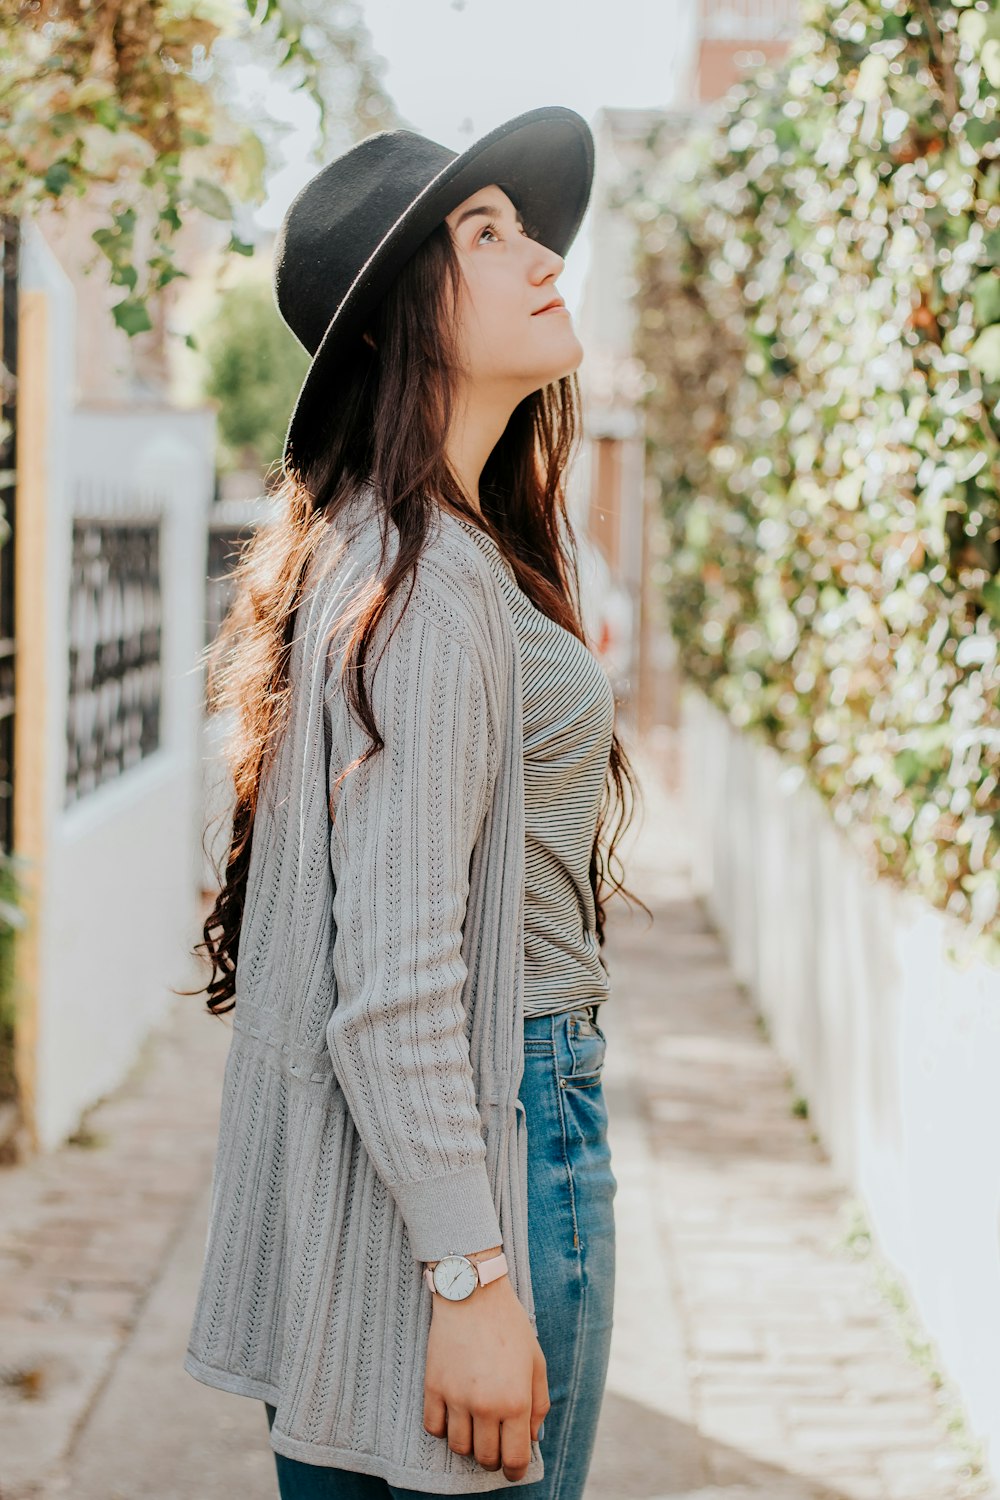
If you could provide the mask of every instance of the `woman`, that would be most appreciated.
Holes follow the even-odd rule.
[[[459,155],[409,131],[378,132],[323,169],[290,206],[278,238],[274,294],[283,317],[314,357],[287,430],[278,521],[258,533],[236,572],[236,601],[213,657],[213,693],[240,724],[230,746],[236,803],[226,875],[200,944],[213,962],[208,1008],[233,1011],[204,1267],[184,1368],[208,1384],[264,1400],[282,1496],[361,1500],[476,1493],[518,1482],[536,1500],[574,1500],[583,1492],[607,1370],[614,1284],[614,1192],[601,1081],[606,1036],[595,1018],[608,993],[601,886],[614,845],[600,842],[611,791],[635,784],[614,730],[611,686],[583,640],[563,478],[575,431],[581,346],[554,286],[588,200],[594,166],[590,130],[575,112],[553,106],[517,116]]]

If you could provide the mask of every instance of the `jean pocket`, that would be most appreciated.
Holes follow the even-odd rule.
[[[606,1053],[606,1037],[601,1028],[584,1013],[574,1011],[568,1014],[558,1054],[558,1073],[560,1087],[575,1089],[594,1088],[602,1082]]]

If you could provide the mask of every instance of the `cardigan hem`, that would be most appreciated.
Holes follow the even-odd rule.
[[[257,1380],[251,1377],[234,1373],[218,1367],[206,1364],[188,1351],[183,1360],[183,1368],[202,1383],[230,1393],[260,1399],[277,1406],[281,1398],[279,1389],[268,1382]]]
[[[271,1429],[271,1444],[274,1451],[295,1460],[324,1467],[340,1468],[382,1478],[389,1484],[426,1492],[430,1495],[462,1495],[509,1488],[536,1482],[544,1476],[544,1466],[541,1458],[533,1456],[522,1480],[513,1481],[506,1479],[502,1467],[494,1472],[478,1466],[476,1470],[465,1472],[447,1472],[400,1465],[371,1452],[311,1444],[295,1440],[278,1430],[276,1422]],[[443,1445],[447,1439],[437,1439]]]
[[[484,1492],[536,1482],[544,1476],[544,1463],[538,1451],[537,1441],[532,1443],[533,1454],[523,1479],[508,1480],[501,1469],[493,1471],[480,1468],[478,1472],[447,1473],[396,1464],[380,1455],[353,1449],[306,1443],[283,1434],[275,1423],[270,1430],[270,1442],[273,1451],[289,1458],[315,1466],[337,1468],[382,1478],[388,1483],[431,1494],[459,1495]],[[280,1401],[280,1392],[268,1382],[237,1374],[204,1363],[188,1352],[183,1361],[183,1368],[200,1382],[232,1394],[263,1400],[276,1408]]]

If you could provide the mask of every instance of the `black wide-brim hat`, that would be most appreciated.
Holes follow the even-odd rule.
[[[274,247],[273,293],[279,314],[313,358],[289,419],[284,448],[284,467],[305,470],[322,438],[338,372],[357,357],[359,340],[369,317],[413,252],[458,204],[480,188],[495,182],[509,194],[539,242],[563,256],[576,236],[588,204],[594,172],[594,143],[588,123],[573,109],[551,105],[518,114],[458,153],[413,131],[401,129],[372,133],[328,164],[300,190],[285,213]]]

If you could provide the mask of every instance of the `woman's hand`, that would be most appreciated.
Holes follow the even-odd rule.
[[[480,1465],[493,1472],[502,1466],[508,1481],[523,1479],[531,1458],[530,1447],[550,1406],[545,1358],[528,1316],[506,1274],[484,1286],[479,1284],[469,1297],[454,1303],[434,1292],[425,1374],[424,1428],[433,1435],[446,1438],[453,1452],[473,1456]]]

